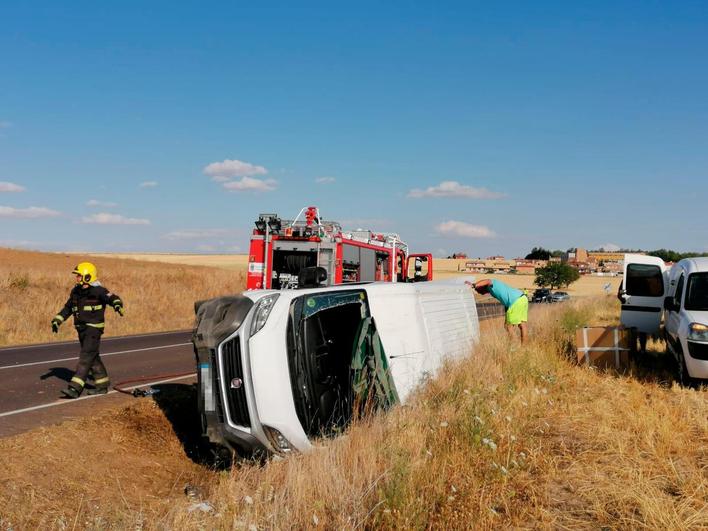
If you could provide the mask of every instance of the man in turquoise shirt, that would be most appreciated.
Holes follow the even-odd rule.
[[[480,294],[489,294],[496,299],[505,307],[506,311],[505,328],[510,335],[513,326],[519,326],[521,342],[525,342],[527,335],[528,305],[528,300],[526,296],[523,292],[508,285],[498,280],[490,279],[484,279],[473,283],[466,281],[465,283],[469,285]]]

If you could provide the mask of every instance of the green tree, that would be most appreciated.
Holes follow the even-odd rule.
[[[649,251],[648,254],[654,256],[661,257],[664,261],[675,262],[679,261],[682,259],[687,258],[691,258],[701,256],[703,256],[707,253],[689,252],[685,252],[683,253],[675,251],[661,248],[657,250]]]
[[[549,263],[547,266],[536,269],[536,276],[534,283],[540,287],[550,287],[550,289],[555,289],[561,287],[566,287],[579,279],[580,275],[579,271],[575,268],[565,263]]]
[[[525,259],[536,260],[548,260],[551,256],[551,252],[547,250],[542,247],[534,247],[529,254],[525,255]]]

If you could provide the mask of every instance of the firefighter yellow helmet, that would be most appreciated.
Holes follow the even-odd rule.
[[[97,281],[98,277],[97,273],[97,269],[95,265],[89,262],[82,262],[77,265],[71,273],[81,276],[82,283],[87,284]]]

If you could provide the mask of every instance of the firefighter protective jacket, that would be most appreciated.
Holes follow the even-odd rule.
[[[122,306],[122,301],[115,293],[111,293],[104,287],[99,284],[95,284],[83,289],[82,285],[77,284],[72,290],[66,303],[56,317],[63,321],[73,314],[74,318],[74,326],[78,328],[83,328],[86,326],[102,329],[104,328],[104,313],[107,306],[109,305],[115,309]]]

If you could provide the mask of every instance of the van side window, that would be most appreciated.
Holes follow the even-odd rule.
[[[681,275],[677,283],[676,290],[673,299],[675,308],[680,308],[682,300],[682,296],[684,285],[684,274]]]
[[[650,297],[658,297],[663,295],[664,289],[663,275],[659,267],[654,265],[640,264],[629,264],[627,268],[626,289],[626,293],[630,295]]]

